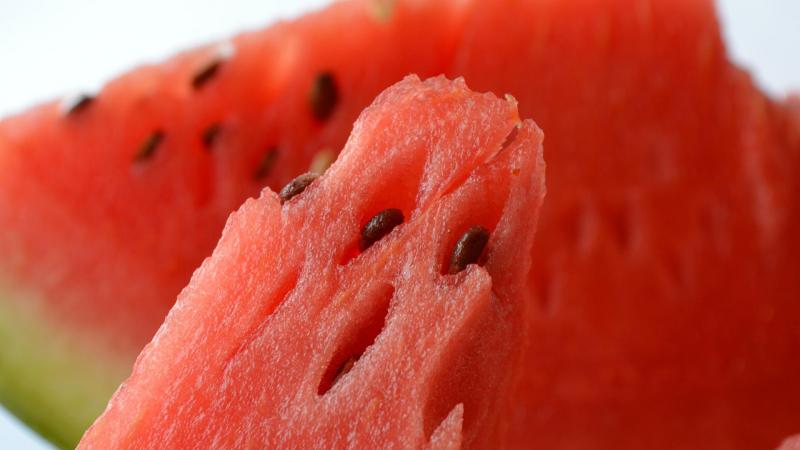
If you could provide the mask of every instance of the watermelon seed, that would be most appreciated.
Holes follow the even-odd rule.
[[[278,156],[278,149],[275,147],[270,147],[264,155],[255,172],[254,176],[256,180],[260,180],[267,176],[271,171],[274,166]]]
[[[68,99],[62,104],[62,110],[64,111],[64,115],[68,116],[75,115],[88,108],[95,100],[94,96],[87,94],[80,94],[76,96]]]
[[[219,123],[214,123],[206,128],[203,132],[201,138],[204,145],[208,150],[212,149],[214,144],[220,133],[222,128]]]
[[[309,101],[312,113],[316,119],[321,121],[330,117],[334,110],[338,102],[339,98],[338,87],[334,77],[330,72],[323,72],[316,77],[312,86],[309,96]]]
[[[164,132],[160,130],[156,130],[148,137],[140,147],[134,159],[137,162],[141,162],[150,159],[153,155],[158,147],[165,137]]]
[[[198,90],[200,89],[212,79],[213,79],[218,72],[223,62],[221,59],[217,58],[208,63],[195,73],[191,82],[193,89]]]
[[[404,222],[404,216],[401,210],[394,208],[390,208],[384,210],[373,216],[361,230],[361,238],[359,246],[361,251],[365,251],[376,242],[384,237],[396,227]]]
[[[279,197],[282,204],[294,197],[300,194],[315,180],[320,176],[316,174],[308,172],[300,175],[294,179],[282,188],[279,194]]]
[[[465,232],[456,243],[452,253],[448,272],[452,275],[463,270],[470,264],[478,263],[488,242],[489,237],[489,233],[486,228],[479,226],[474,226]]]

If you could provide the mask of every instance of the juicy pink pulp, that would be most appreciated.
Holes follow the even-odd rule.
[[[129,448],[209,446],[215,448],[311,448],[324,442],[326,447],[459,448],[463,446],[490,448],[505,439],[506,394],[517,372],[530,289],[527,282],[534,226],[544,193],[540,130],[530,121],[519,123],[515,102],[470,92],[462,80],[408,78],[385,91],[360,117],[338,162],[301,194],[281,205],[274,193],[266,190],[258,200],[249,200],[229,220],[218,247],[192,279],[151,344],[142,353],[129,380],[122,385],[105,412],[85,435],[79,448]],[[477,225],[490,231],[484,267],[472,263],[456,275],[447,273],[453,247],[465,230]],[[407,220],[363,252],[358,251],[359,231],[375,214],[388,208],[399,208]]]
[[[531,275],[537,306],[529,309],[528,367],[513,398],[518,399],[509,427],[518,431],[517,445],[551,448],[771,448],[799,422],[800,330],[794,322],[800,308],[798,208],[800,141],[797,107],[768,100],[727,58],[710,0],[526,0],[522,1],[396,2],[389,14],[375,14],[374,2],[340,2],[325,11],[234,39],[235,53],[202,89],[194,91],[190,80],[218,54],[210,47],[185,54],[162,66],[145,68],[111,83],[88,109],[66,122],[52,105],[0,124],[0,168],[6,190],[0,191],[0,253],[14,255],[0,262],[0,276],[46,293],[43,309],[58,327],[87,336],[96,345],[121,342],[130,360],[155,329],[194,267],[210,252],[227,213],[264,184],[276,188],[308,168],[317,153],[340,148],[356,115],[376,93],[406,73],[464,75],[474,88],[517,96],[523,116],[535,118],[547,132],[550,189]],[[326,120],[317,120],[309,107],[310,92],[321,72],[334,74],[340,101]],[[147,164],[130,164],[142,141],[158,127],[166,129],[166,139]],[[268,151],[280,149],[268,176],[254,178]],[[200,135],[218,121],[223,127],[210,152]],[[131,133],[111,133],[122,124],[131,124]]]

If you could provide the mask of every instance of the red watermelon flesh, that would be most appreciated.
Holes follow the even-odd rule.
[[[210,251],[227,212],[265,183],[275,189],[305,170],[319,151],[340,148],[355,116],[377,92],[407,72],[465,74],[475,87],[520,97],[523,115],[537,118],[548,134],[551,188],[532,274],[540,307],[532,310],[529,373],[516,396],[525,400],[513,414],[519,445],[555,448],[769,448],[796,428],[798,412],[798,331],[790,322],[797,314],[799,241],[792,229],[797,220],[798,109],[767,99],[727,61],[710,1],[535,0],[486,2],[340,2],[323,12],[234,39],[235,52],[197,92],[191,82],[217,56],[218,48],[201,49],[117,80],[68,123],[52,105],[0,123],[0,176],[13,188],[0,192],[0,250],[14,256],[0,263],[1,305],[12,312],[0,314],[3,346],[0,395],[5,403],[61,440],[64,433],[75,439],[128,368],[138,343],[146,341],[199,260]],[[128,164],[155,127],[170,120],[163,142],[146,165],[110,165],[74,155],[115,154]],[[333,73],[339,99],[329,116],[317,120],[326,103],[312,109],[308,99],[316,80]],[[262,182],[252,181],[272,147],[280,150]],[[208,155],[201,137],[217,122],[222,126]],[[142,125],[139,135],[111,132],[124,124]],[[46,339],[21,338],[30,329],[47,331]],[[186,198],[206,198],[206,207],[185,206]],[[174,130],[182,130],[184,144],[170,143]],[[143,103],[158,116],[152,123],[142,110]],[[171,106],[159,113],[163,93]],[[114,115],[96,111],[104,104]],[[19,332],[19,322],[34,324]]]
[[[692,0],[674,1],[583,0],[475,3],[452,73],[463,74],[474,88],[513,93],[519,101],[521,114],[535,118],[548,136],[548,199],[543,209],[532,276],[537,286],[526,356],[529,369],[516,397],[522,399],[514,414],[518,448],[743,449],[771,448],[800,424],[800,236],[800,142],[797,121],[792,125],[784,109],[761,94],[746,75],[728,62],[711,3]],[[495,40],[484,39],[496,30],[504,30]]]
[[[265,185],[277,189],[308,168],[316,154],[341,148],[358,113],[382,90],[412,71],[426,77],[442,73],[462,16],[457,5],[426,3],[396,6],[389,21],[371,2],[343,2],[294,22],[240,35],[229,43],[192,50],[160,65],[144,66],[109,83],[92,101],[69,105],[53,102],[0,122],[0,264],[0,337],[11,344],[0,347],[0,399],[17,414],[53,440],[68,447],[74,445],[125,376],[141,348],[149,341],[194,269],[211,253],[228,214]],[[352,61],[352,55],[368,55],[370,64]],[[352,24],[347,33],[341,33],[342,24]],[[334,74],[333,83],[325,82],[326,74]]]
[[[323,443],[326,448],[496,448],[501,445],[507,387],[516,368],[530,293],[527,276],[536,218],[544,193],[541,133],[532,121],[519,122],[514,101],[470,92],[462,80],[408,78],[385,91],[360,117],[340,158],[327,173],[282,205],[277,195],[266,189],[258,200],[248,200],[229,220],[213,256],[197,271],[155,337],[140,356],[132,373],[82,440],[78,448],[316,448]],[[446,271],[456,257],[450,255],[459,237],[476,225],[489,231],[484,261],[461,266],[457,274]],[[406,219],[370,246],[359,252],[360,231],[371,218],[387,208],[398,208]]]

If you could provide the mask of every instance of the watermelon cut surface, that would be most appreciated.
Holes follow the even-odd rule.
[[[324,442],[325,448],[493,448],[503,442],[507,391],[515,373],[530,293],[527,276],[536,218],[545,192],[540,130],[530,121],[519,122],[515,102],[469,91],[462,80],[407,78],[384,92],[359,118],[339,160],[324,175],[282,205],[278,195],[266,189],[258,200],[248,200],[229,220],[216,250],[197,272],[105,412],[86,434],[78,448],[314,448]],[[364,244],[369,219],[389,210],[399,210],[405,220]],[[489,240],[469,253],[461,242],[477,227],[485,230]]]
[[[266,185],[277,190],[300,173],[325,167],[344,143],[358,114],[384,89],[412,71],[424,77],[442,74],[444,55],[452,53],[453,29],[458,27],[458,5],[421,3],[393,10],[389,21],[368,2],[343,2],[299,20],[240,35],[233,40],[188,51],[163,64],[143,66],[110,82],[90,100],[70,99],[49,103],[0,122],[0,333],[6,345],[0,346],[0,401],[59,446],[73,447],[107,402],[117,385],[128,375],[136,356],[151,338],[193,272],[212,251],[229,213]],[[370,66],[352,61],[352,55],[369,54]],[[353,24],[349,33],[341,34],[343,23]]]
[[[798,436],[793,436],[785,439],[778,448],[778,450],[800,450],[800,435],[796,435]]]
[[[213,248],[228,213],[266,184],[276,190],[311,167],[321,171],[341,147],[357,114],[382,90],[406,74],[464,76],[472,88],[518,97],[522,116],[535,118],[548,135],[549,188],[531,274],[535,307],[529,308],[525,360],[530,361],[515,390],[516,407],[507,413],[517,448],[773,448],[800,423],[800,330],[793,321],[800,313],[800,242],[799,233],[800,102],[768,99],[727,59],[711,0],[606,0],[430,1],[340,1],[324,11],[182,55],[161,65],[141,68],[110,83],[96,98],[66,115],[60,103],[43,106],[0,123],[0,255],[0,298],[0,334],[9,345],[0,347],[0,400],[55,441],[72,446],[100,410],[193,272]]]
[[[512,93],[519,100],[521,115],[535,118],[547,136],[548,196],[543,208],[531,276],[537,288],[525,359],[530,366],[516,396],[519,401],[515,417],[518,448],[643,449],[768,449],[797,430],[800,419],[800,276],[800,129],[785,106],[762,95],[746,74],[728,62],[711,2],[685,1],[572,0],[566,1],[478,2],[468,21],[453,72],[463,75],[474,89]],[[495,40],[484,38],[497,30],[504,30]]]

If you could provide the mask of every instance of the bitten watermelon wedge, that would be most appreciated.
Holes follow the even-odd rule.
[[[279,23],[263,31],[246,33],[228,42],[188,51],[161,65],[141,67],[113,81],[93,96],[46,104],[0,123],[0,340],[0,401],[55,443],[72,448],[88,426],[97,417],[145,344],[150,340],[194,270],[211,252],[230,213],[266,185],[276,190],[308,169],[322,170],[342,147],[358,114],[384,89],[412,72],[424,77],[442,74],[463,14],[457,4],[418,2],[393,8],[390,21],[369,1],[342,2],[292,23]],[[353,55],[369,55],[367,64]]]
[[[324,442],[325,448],[502,448],[508,388],[516,371],[530,291],[527,280],[535,223],[545,190],[540,131],[531,121],[519,122],[515,102],[470,92],[462,80],[408,78],[387,90],[361,115],[339,160],[318,180],[302,183],[306,189],[286,189],[280,197],[267,189],[232,215],[214,253],[197,272],[105,412],[86,434],[79,448],[195,448],[199,442],[210,448],[313,448]]]

